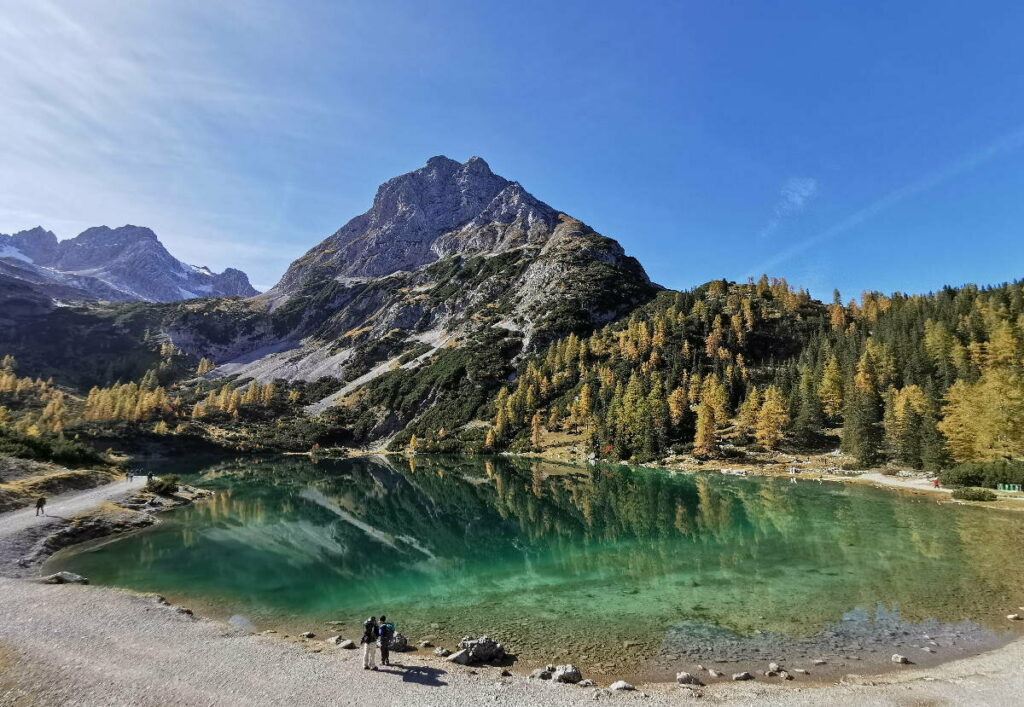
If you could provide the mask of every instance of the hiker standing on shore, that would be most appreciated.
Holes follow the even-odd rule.
[[[45,510],[46,498],[41,496],[36,503],[36,511],[35,515],[37,516],[41,515],[45,516],[46,514]]]
[[[364,631],[361,640],[363,647],[363,669],[377,670],[376,659],[376,640],[378,629],[377,622],[375,618],[371,616],[363,624]]]
[[[389,656],[391,641],[395,633],[395,627],[393,623],[387,623],[386,616],[382,615],[379,620],[378,635],[378,644],[381,654],[381,663],[386,666],[390,665]]]

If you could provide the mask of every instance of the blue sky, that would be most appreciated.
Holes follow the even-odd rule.
[[[1024,276],[1024,5],[1012,2],[557,2],[172,2],[0,0],[0,233],[43,224],[66,238],[91,225],[133,223],[153,227],[175,255],[199,265],[241,267],[263,288],[274,284],[289,262],[370,205],[377,184],[440,153],[461,160],[477,154],[540,198],[621,242],[661,285],[686,288],[716,277],[739,279],[767,270],[828,299],[834,286],[850,297],[864,289],[924,291],[964,282],[995,283]]]

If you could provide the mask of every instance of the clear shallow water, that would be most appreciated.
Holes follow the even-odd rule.
[[[430,634],[445,642],[465,634],[495,635],[528,662],[570,658],[601,671],[659,672],[656,656],[675,659],[693,648],[752,659],[783,648],[794,653],[849,652],[871,647],[872,635],[884,636],[883,654],[897,633],[914,642],[927,629],[946,652],[991,644],[995,637],[977,627],[1006,629],[1005,615],[1024,602],[1024,515],[950,505],[866,487],[777,479],[738,479],[714,474],[682,475],[617,467],[583,469],[510,459],[420,458],[414,462],[359,459],[312,463],[303,457],[215,462],[188,475],[185,481],[218,490],[215,500],[163,514],[161,524],[136,534],[60,553],[49,564],[83,574],[94,583],[158,592],[226,615],[242,614],[258,626],[285,625],[304,628],[329,620],[345,621],[342,633],[353,636],[362,617],[386,612],[413,641]],[[860,627],[846,643],[836,644],[836,625],[849,626],[852,616]],[[945,634],[946,627],[966,621],[968,629]]]

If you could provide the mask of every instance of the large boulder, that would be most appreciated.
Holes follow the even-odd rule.
[[[554,666],[556,667],[551,673],[551,678],[557,682],[574,684],[579,683],[582,679],[581,671],[575,665],[569,664]]]
[[[458,647],[462,650],[466,651],[469,661],[473,663],[480,662],[490,662],[504,659],[506,655],[504,648],[501,644],[486,636],[474,639],[467,636],[460,641]]]

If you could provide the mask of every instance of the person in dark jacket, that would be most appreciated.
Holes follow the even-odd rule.
[[[363,635],[360,642],[363,644],[363,668],[370,670],[377,670],[376,659],[376,642],[378,634],[378,627],[376,619],[372,616],[363,623]]]
[[[42,515],[45,516],[46,514],[45,510],[46,498],[41,496],[36,503],[36,516]]]
[[[379,620],[378,629],[378,644],[381,654],[381,663],[386,666],[390,665],[389,656],[391,641],[395,633],[395,624],[387,622],[386,616],[382,615]]]

